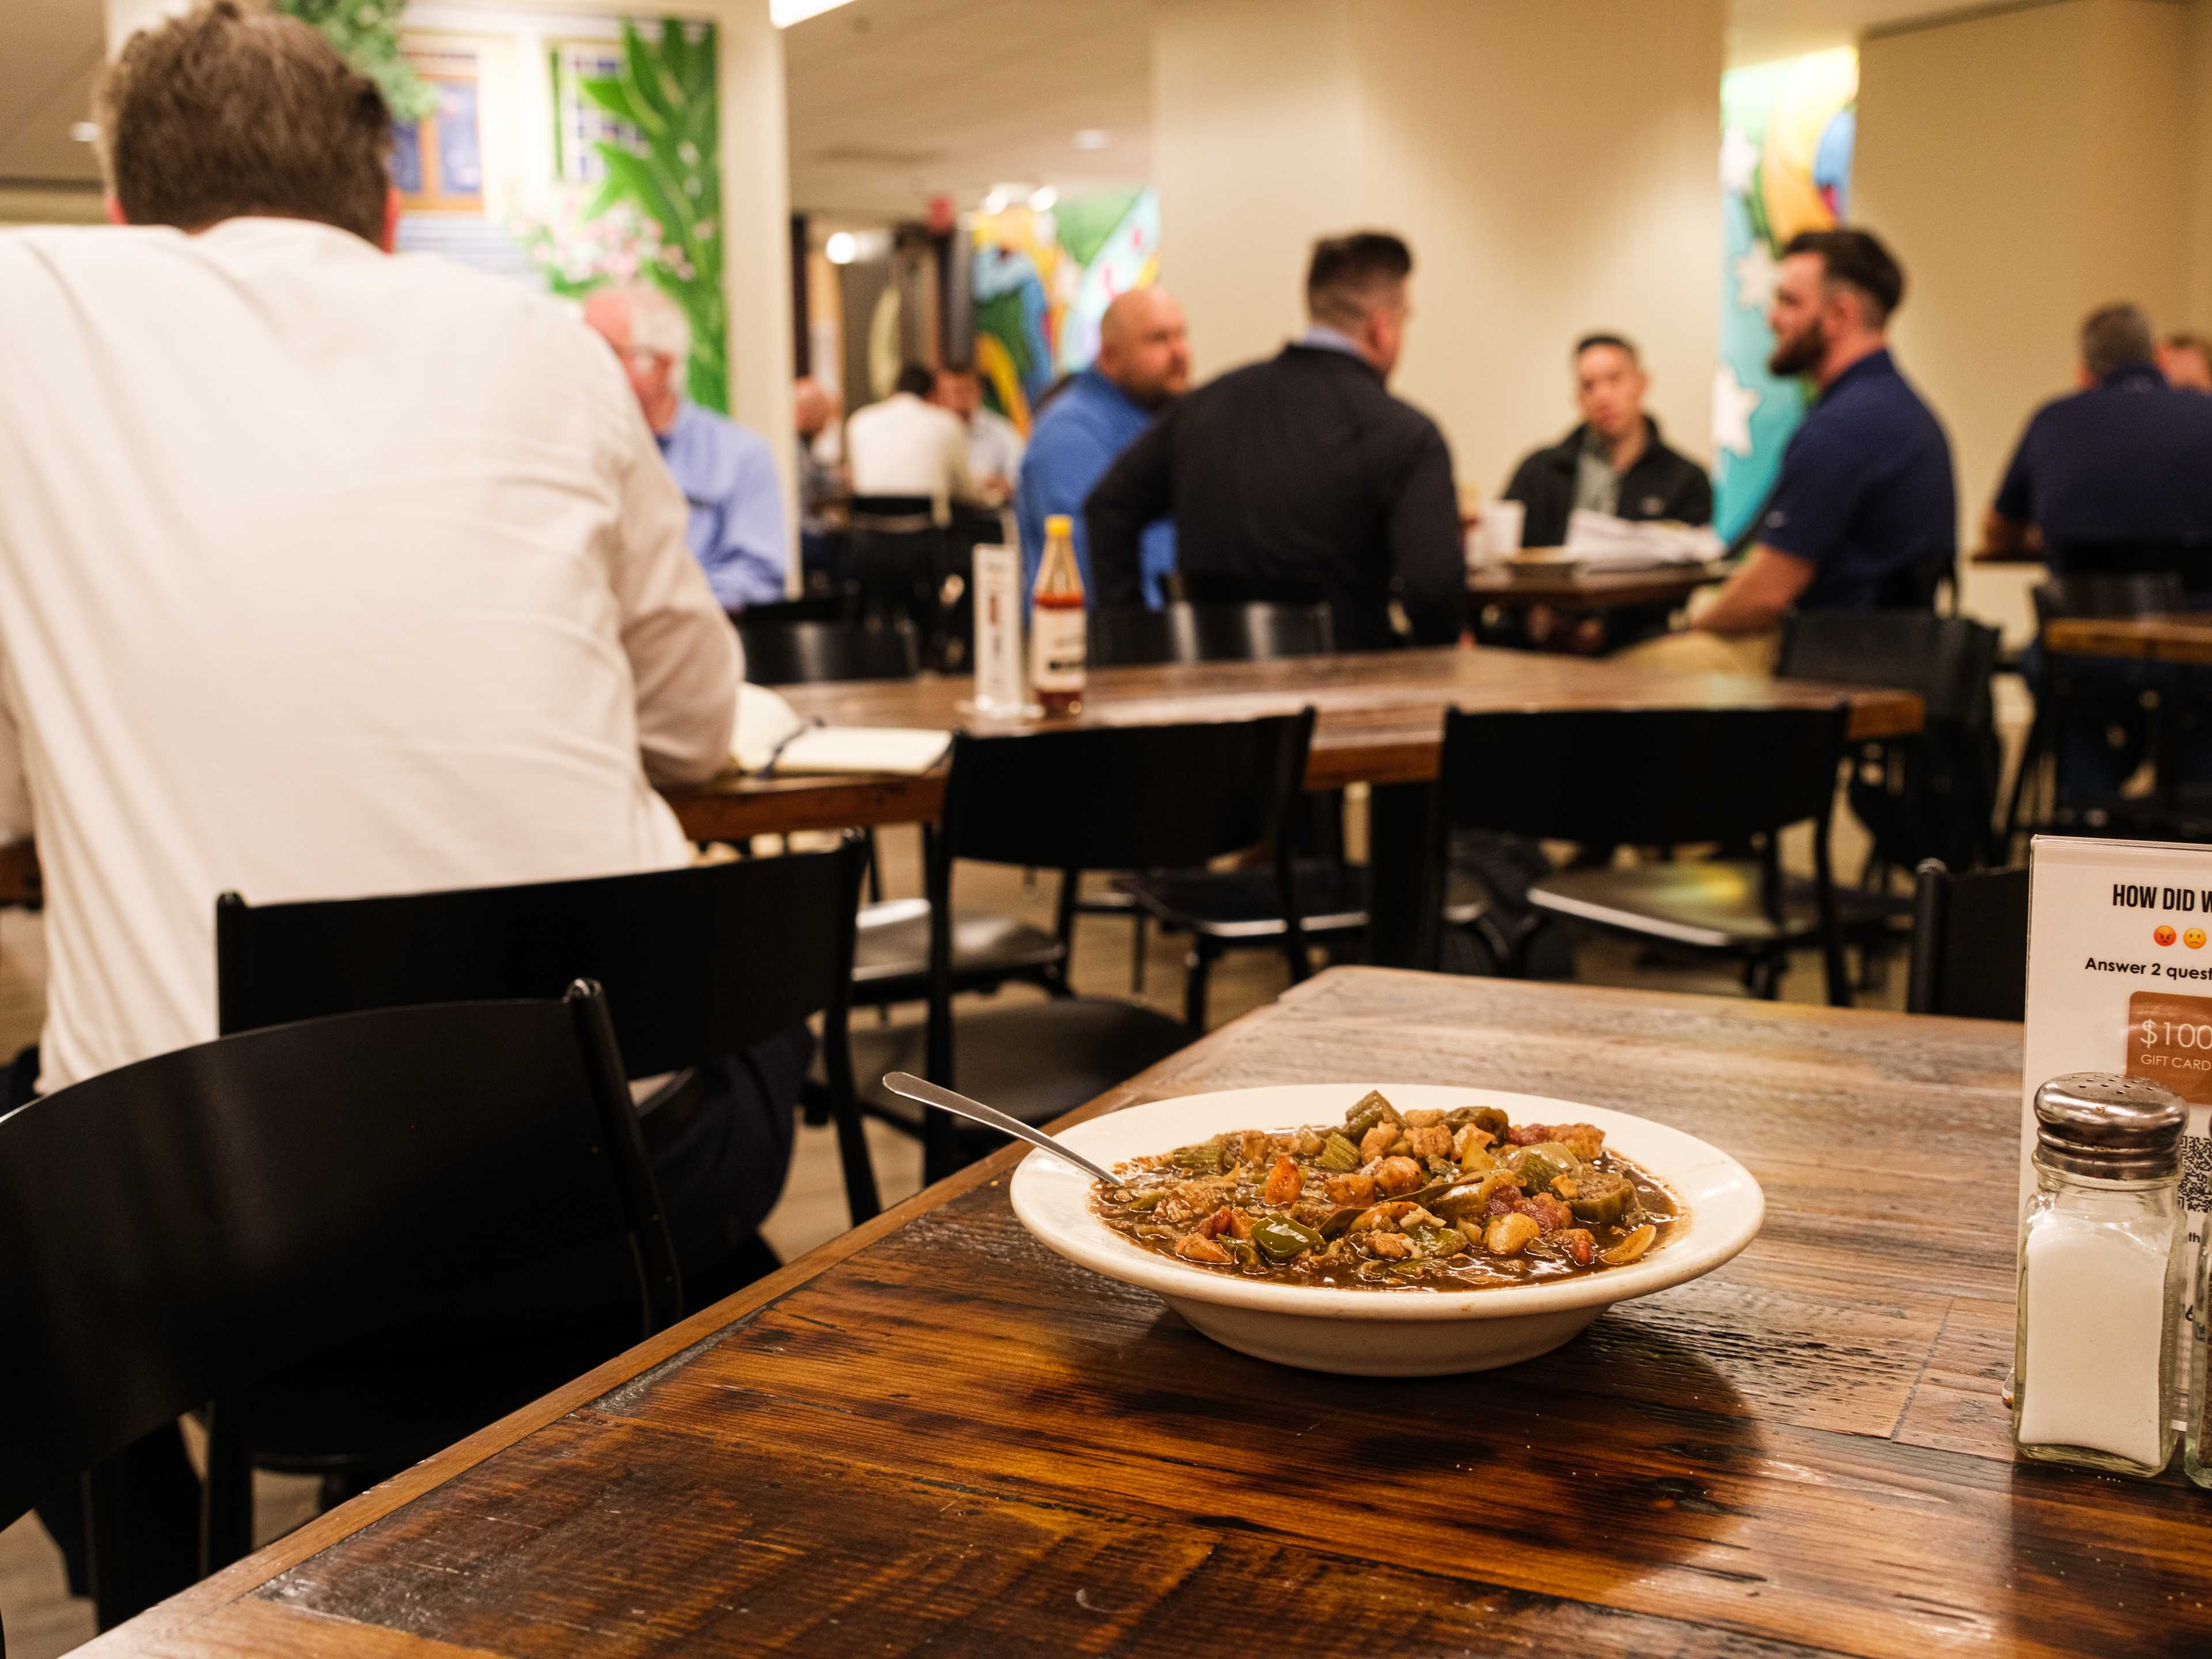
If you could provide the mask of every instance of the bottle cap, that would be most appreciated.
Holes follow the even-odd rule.
[[[1071,515],[1062,514],[1051,514],[1045,519],[1045,529],[1048,535],[1064,534],[1072,535],[1073,520]]]
[[[2176,1093],[2153,1080],[2116,1074],[2085,1072],[2063,1074],[2046,1081],[2037,1090],[2033,1106],[2038,1123],[2037,1160],[2064,1171],[2104,1179],[2154,1179],[2177,1173],[2187,1106]]]

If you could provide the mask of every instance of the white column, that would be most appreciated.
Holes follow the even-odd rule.
[[[1161,192],[1163,280],[1185,301],[1201,374],[1269,352],[1302,323],[1300,288],[1310,241],[1323,234],[1369,227],[1402,234],[1414,250],[1414,319],[1395,389],[1436,415],[1450,440],[1462,485],[1494,494],[1519,456],[1573,423],[1567,356],[1578,333],[1606,328],[1638,339],[1654,375],[1653,409],[1670,442],[1702,460],[1710,455],[1710,401],[1719,304],[1718,84],[1723,65],[1725,0],[1162,0],[1154,29],[1155,170]]]
[[[724,217],[724,283],[727,308],[728,387],[732,417],[766,436],[776,458],[795,545],[797,503],[790,393],[794,374],[790,261],[787,132],[782,33],[770,23],[768,0],[721,0],[715,9],[720,64],[720,129]]]

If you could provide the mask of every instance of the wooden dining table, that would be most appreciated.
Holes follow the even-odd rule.
[[[1719,562],[1652,566],[1638,569],[1592,569],[1583,566],[1492,564],[1469,571],[1468,590],[1477,605],[1517,611],[1540,605],[1577,615],[1656,605],[1680,605],[1700,588],[1726,580],[1731,568]]]
[[[791,1654],[1531,1656],[2099,1656],[2212,1653],[2203,1550],[2212,1501],[2174,1475],[2137,1483],[2016,1460],[2001,1393],[2013,1348],[2020,1026],[1711,998],[1350,969],[1328,971],[1127,1083],[1078,1115],[1208,1090],[1288,1082],[1469,1084],[1548,1095],[1654,1117],[1734,1153],[1765,1188],[1765,1230],[1742,1256],[1701,1280],[1613,1309],[1565,1347],[1505,1370],[1426,1380],[1348,1377],[1287,1370],[1212,1345],[1150,1294],[1079,1269],[1031,1241],[1008,1206],[1010,1148],[262,1551],[84,1650],[94,1659],[231,1659],[293,1654],[381,1659]]]
[[[779,688],[799,715],[830,725],[1024,732],[1088,726],[1247,719],[1315,707],[1318,717],[1305,782],[1313,790],[1368,784],[1375,960],[1404,964],[1422,961],[1419,871],[1428,783],[1437,775],[1444,710],[1821,707],[1848,700],[1853,738],[1903,736],[1919,729],[1922,705],[1912,693],[1734,674],[1668,672],[1626,663],[1472,646],[1237,663],[1212,663],[1091,671],[1081,714],[1060,720],[985,717],[972,708],[973,680],[954,676]],[[742,842],[757,835],[932,822],[941,810],[944,770],[912,776],[742,776],[732,774],[703,787],[669,793],[684,832],[696,842]],[[0,903],[36,894],[35,850],[20,842],[0,851]]]
[[[2117,658],[2203,666],[2212,665],[2212,613],[2174,613],[2116,618],[2057,618],[2045,624],[2042,637],[2045,652],[2068,655]]]

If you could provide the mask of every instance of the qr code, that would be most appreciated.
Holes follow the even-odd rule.
[[[2212,1138],[2186,1134],[2183,1139],[2181,1152],[2182,1172],[2179,1188],[2180,1200],[2186,1210],[2201,1213],[2212,1213]]]

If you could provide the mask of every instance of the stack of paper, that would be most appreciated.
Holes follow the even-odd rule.
[[[927,771],[943,759],[952,740],[950,732],[931,729],[831,726],[806,721],[780,695],[766,688],[747,684],[739,686],[732,758],[739,769],[749,774],[866,774],[915,775]]]
[[[1725,547],[1711,528],[1657,521],[1632,521],[1580,508],[1571,514],[1564,554],[1568,560],[1593,569],[1625,569],[1708,562],[1721,557]]]

